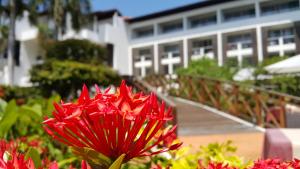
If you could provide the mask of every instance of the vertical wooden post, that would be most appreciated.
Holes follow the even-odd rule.
[[[262,113],[263,115],[262,110],[262,106],[260,100],[260,91],[256,90],[255,93],[254,100],[255,98],[255,109],[257,124],[258,125],[262,127],[264,127],[263,124],[263,120]]]
[[[286,126],[286,113],[285,104],[286,106],[285,98],[282,96],[281,95],[279,99],[280,113],[279,117],[280,115],[279,119],[280,118],[279,120],[281,121],[279,121],[280,127],[285,128]]]

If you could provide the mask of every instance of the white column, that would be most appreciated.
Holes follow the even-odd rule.
[[[223,33],[219,32],[217,34],[217,40],[218,52],[217,50],[218,56],[218,64],[219,66],[223,66],[223,43],[222,34]]]
[[[133,60],[132,49],[130,46],[128,49],[129,63],[128,61],[129,67],[129,75],[133,75]],[[116,63],[113,63],[113,67],[115,67],[114,64]]]
[[[187,30],[188,28],[188,21],[187,17],[184,17],[183,20],[183,30]]]
[[[96,32],[97,32],[97,25],[98,27],[97,21],[97,17],[94,16],[93,21],[93,31]]]
[[[153,58],[154,56],[154,72],[157,73],[159,72],[159,53],[158,44],[156,43],[155,42],[153,50],[155,51],[153,51],[154,55]]]
[[[260,8],[260,3],[261,2],[257,1],[255,2],[255,6],[256,18],[259,18],[260,16],[260,11],[261,13]]]
[[[283,38],[282,35],[279,39],[279,54],[280,56],[284,56],[284,45]]]
[[[263,54],[263,46],[262,37],[262,33],[261,26],[257,26],[256,28],[257,44],[258,59],[258,63],[261,63],[262,62],[264,58],[262,57],[264,57]]]
[[[217,24],[221,24],[222,20],[222,13],[221,9],[217,9]]]
[[[170,52],[169,54],[168,52],[168,62],[170,62],[166,64],[168,64],[168,72],[169,74],[173,74],[173,63],[172,62],[173,56],[171,55],[174,55]]]
[[[239,42],[237,45],[237,49],[238,53],[237,58],[238,62],[238,66],[241,67],[242,67],[242,63],[243,59],[242,51],[243,49],[242,48],[242,44]]]
[[[183,41],[183,64],[185,68],[188,67],[188,43],[187,38],[184,38]]]
[[[156,23],[154,23],[154,36],[157,36],[159,33],[158,28],[158,24]]]

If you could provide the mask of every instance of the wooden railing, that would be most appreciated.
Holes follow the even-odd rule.
[[[154,93],[160,101],[165,103],[167,109],[170,108],[172,109],[173,120],[172,121],[170,124],[172,125],[176,125],[177,123],[177,109],[176,104],[162,93],[156,90],[156,88],[152,86],[146,81],[143,80],[139,78],[133,78],[129,80],[127,80],[132,87],[136,90],[141,91],[145,93]],[[176,133],[178,133],[178,131],[176,128]]]
[[[156,75],[154,76],[150,76],[144,79],[144,81],[148,82],[151,86],[156,87],[156,91],[163,93],[168,93],[171,95],[195,101],[205,105],[207,105],[241,118],[250,122],[266,128],[277,127],[286,127],[286,108],[289,106],[293,106],[300,107],[300,98],[272,91],[270,91],[256,87],[243,85],[231,82],[218,80],[205,77],[185,76]]]

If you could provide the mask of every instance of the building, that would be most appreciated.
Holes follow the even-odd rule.
[[[262,61],[266,58],[274,56],[294,55],[300,53],[300,0],[210,0],[158,12],[147,15],[134,18],[125,18],[116,10],[97,12],[93,13],[94,19],[92,23],[78,32],[68,29],[61,35],[60,39],[75,38],[82,38],[91,40],[97,43],[106,44],[112,50],[112,65],[121,75],[128,75],[145,76],[152,73],[173,74],[178,67],[187,67],[191,60],[207,57],[217,60],[220,67],[226,63],[239,66],[254,65]],[[29,31],[33,34],[35,28],[24,29],[26,24],[26,16],[20,23],[21,30],[16,34],[22,34],[17,36],[20,43],[20,61],[16,68],[20,70],[23,74],[18,75],[16,80],[18,85],[24,85],[28,84],[28,75],[27,71],[34,62],[34,58],[38,56],[36,49],[35,36],[28,37]],[[1,59],[0,69],[4,69],[1,77],[5,77],[5,63]],[[5,78],[0,78],[0,83],[5,83]]]

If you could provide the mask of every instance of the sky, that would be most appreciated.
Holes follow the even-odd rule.
[[[140,16],[154,12],[176,7],[192,3],[198,2],[201,0],[92,0],[93,10],[94,11],[102,10],[117,9],[123,14],[121,15],[132,17]]]

